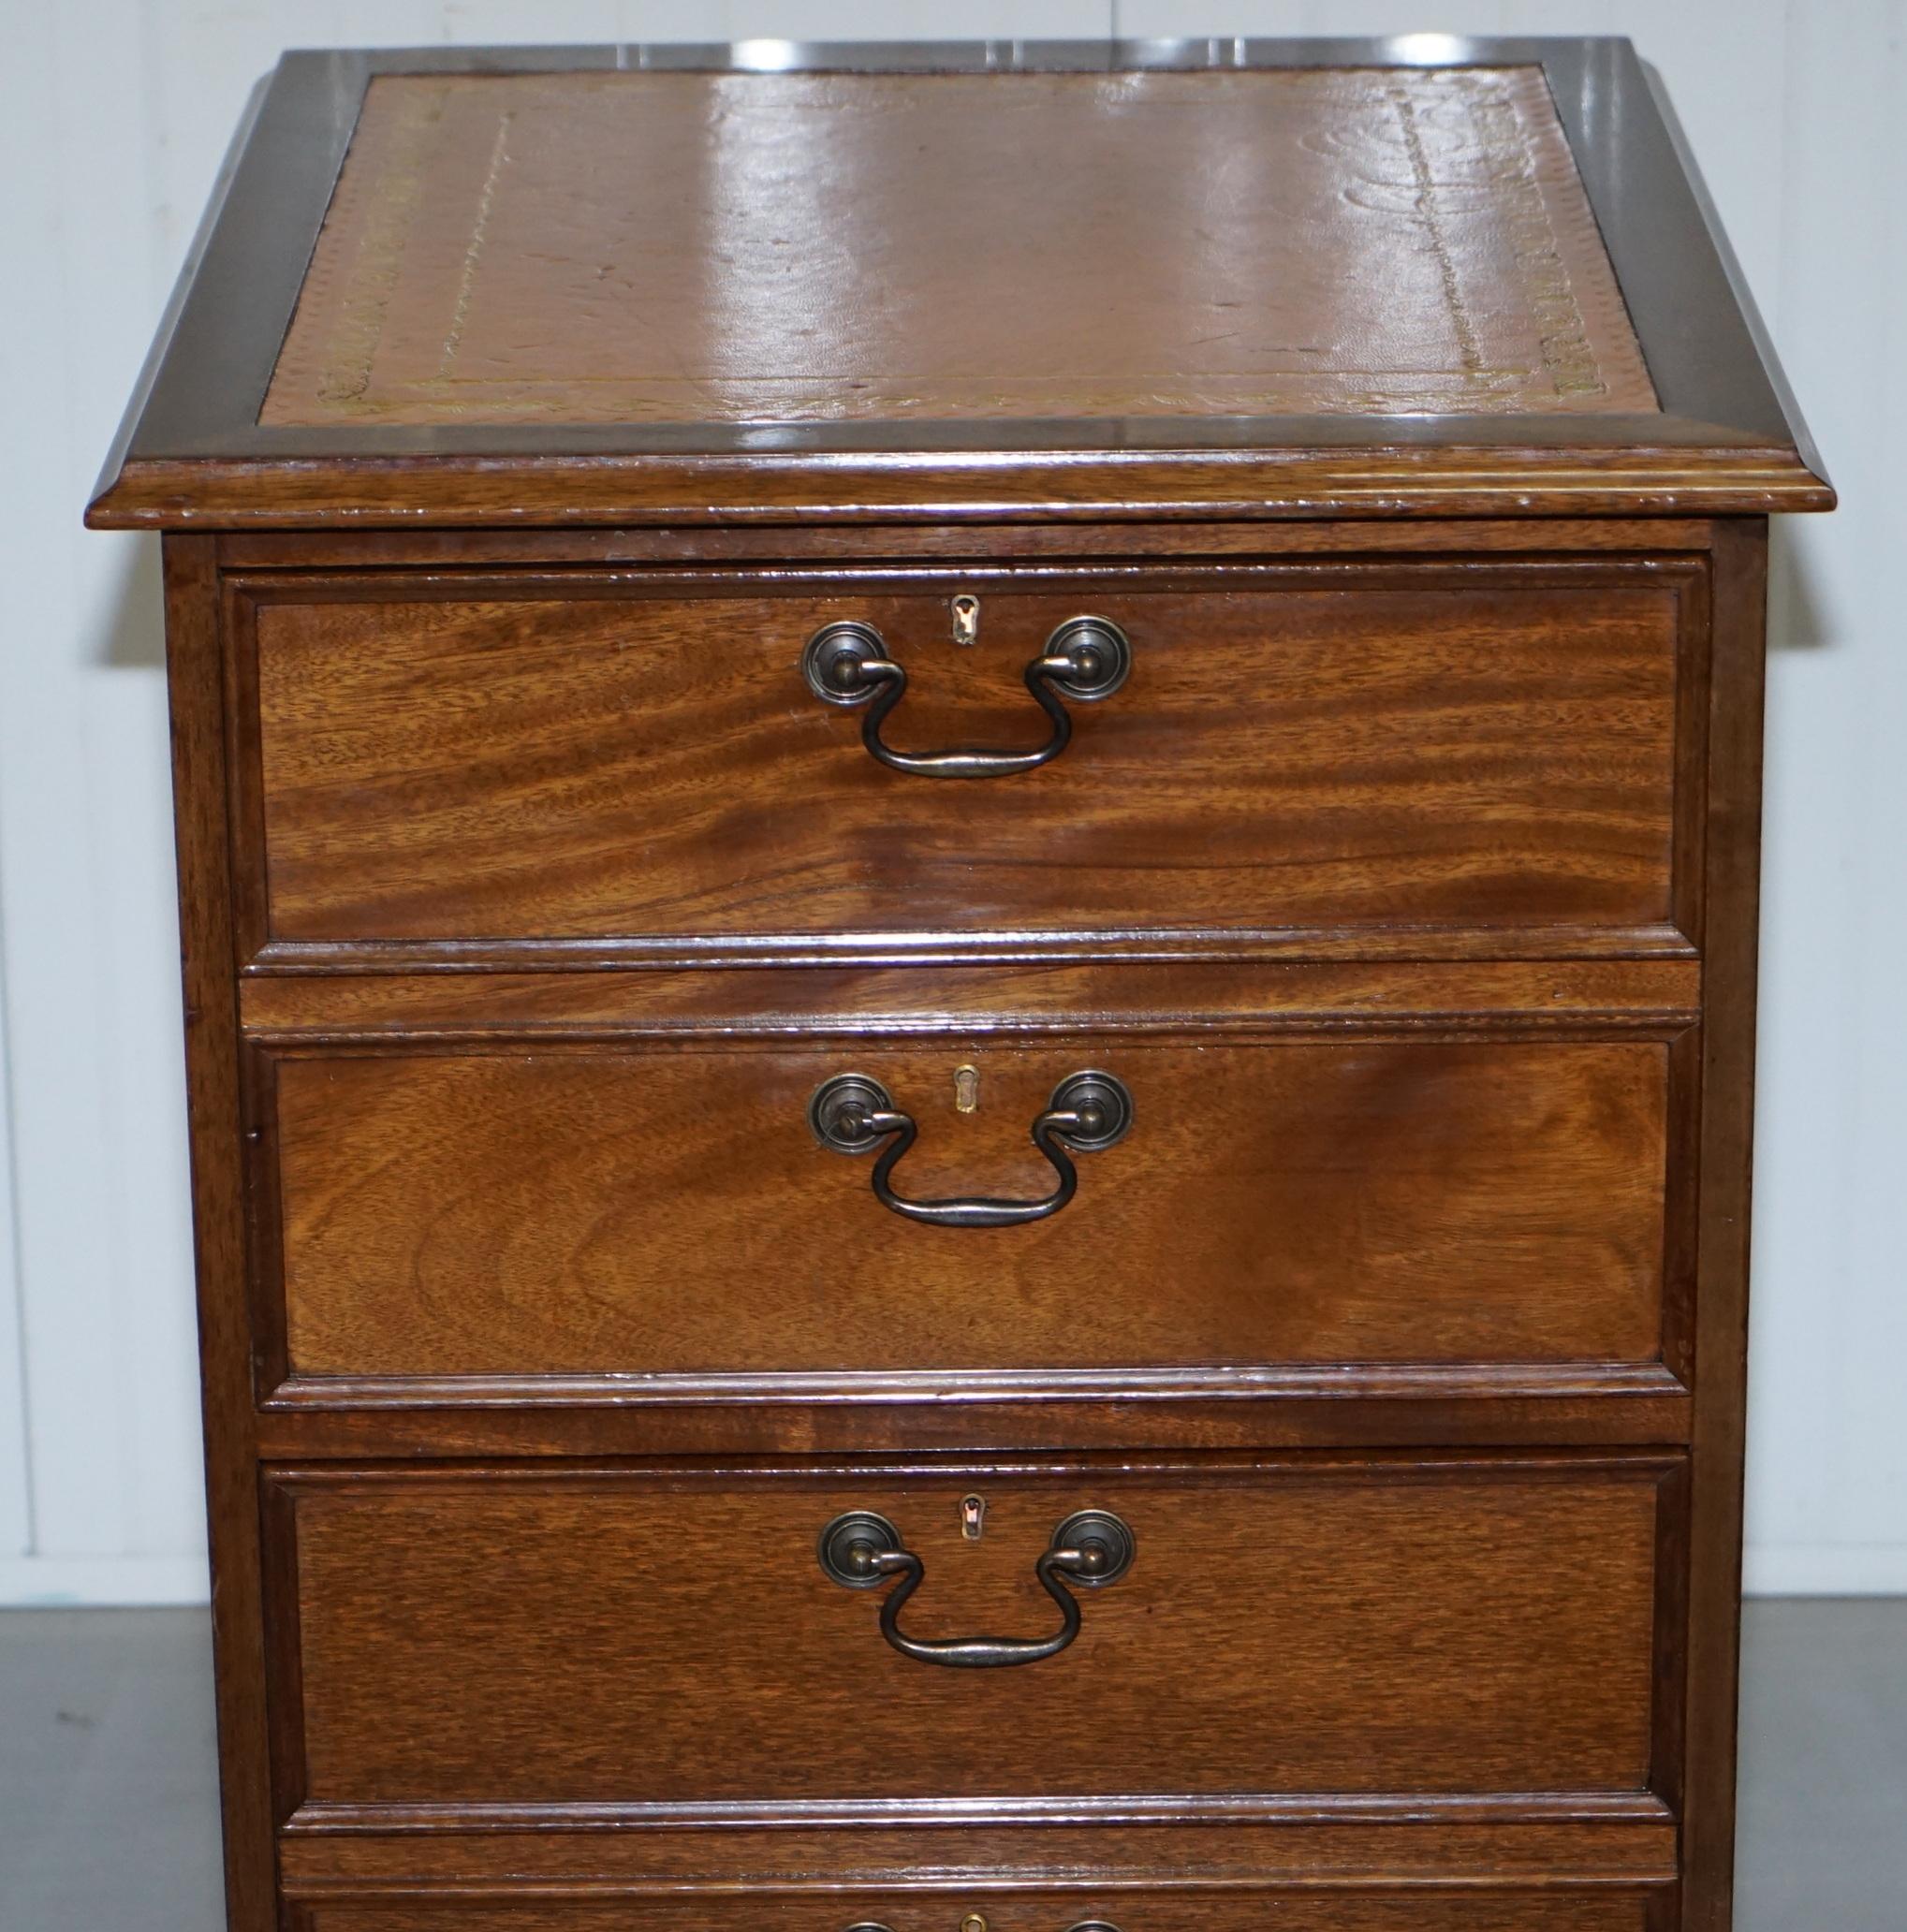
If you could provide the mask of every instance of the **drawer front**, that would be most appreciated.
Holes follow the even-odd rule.
[[[1649,1932],[1648,1895],[1633,1892],[1313,1894],[1081,1891],[1043,1893],[860,1893],[844,1886],[823,1897],[752,1890],[746,1900],[720,1897],[579,1901],[460,1897],[441,1901],[331,1899],[306,1905],[294,1920],[295,1932],[1071,1932],[1090,1925],[1096,1932]]]
[[[1251,1815],[1292,1793],[1413,1794],[1426,1802],[1506,1793],[1641,1796],[1650,1777],[1657,1545],[1675,1464],[1658,1457],[1557,1457],[1414,1463],[1380,1458],[1192,1466],[638,1472],[513,1465],[477,1473],[279,1471],[273,1479],[274,1572],[295,1594],[301,1820],[349,1814],[374,1827],[389,1807],[491,1808],[599,1806],[681,1825],[711,1805],[724,1821],[939,1822]],[[855,1588],[831,1578],[817,1553],[828,1527],[853,1511],[878,1515],[923,1571],[894,1628],[908,1642],[1063,1635],[1062,1602],[1078,1603],[1078,1634],[1054,1655],[1016,1666],[952,1667],[903,1654],[883,1636],[884,1605],[906,1582]],[[1099,1587],[1039,1581],[1035,1565],[1060,1533],[1083,1544],[1078,1511],[1111,1512],[1132,1538],[1131,1566]]]
[[[1065,1045],[643,1046],[289,1052],[261,1061],[276,1101],[259,1161],[276,1178],[286,1365],[293,1377],[697,1376],[1124,1369],[1263,1364],[1648,1363],[1662,1356],[1670,1049],[1659,1041],[1471,1042],[1288,1040],[1193,1046],[1123,1037]],[[1131,1128],[1114,1146],[1066,1153],[1078,1192],[1049,1218],[1004,1227],[923,1224],[886,1207],[873,1191],[878,1149],[844,1155],[817,1141],[810,1104],[830,1078],[862,1074],[917,1122],[918,1137],[886,1178],[898,1198],[1043,1200],[1060,1179],[1029,1134],[1070,1076],[1108,1071],[1131,1096]]]
[[[1679,634],[1689,625],[1686,570],[1617,564],[1244,569],[1151,575],[894,573],[870,579],[478,578],[326,580],[242,590],[234,607],[242,680],[256,679],[257,938],[276,943],[1241,929],[1428,924],[1646,926],[1670,917],[1673,739]],[[889,769],[862,748],[860,711],[818,700],[800,674],[805,641],[829,622],[870,623],[909,680],[883,738],[901,751],[1041,746],[1052,729],[1024,681],[1059,625],[1084,613],[1111,618],[1131,638],[1131,676],[1111,697],[1069,706],[1073,742],[1049,764],[1010,776],[954,783]],[[965,649],[951,640],[950,597],[979,595],[978,637]]]

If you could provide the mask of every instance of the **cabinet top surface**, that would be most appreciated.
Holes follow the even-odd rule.
[[[1625,41],[1463,42],[1422,35],[1400,41],[605,50],[289,56],[259,93],[92,515],[96,522],[171,525],[668,520],[738,516],[1435,513],[1479,509],[1743,510],[1822,506],[1829,495],[1645,74]]]
[[[381,77],[371,85],[261,416],[270,424],[787,422],[1654,409],[1657,402],[1539,68],[1332,68],[990,75],[581,73]]]

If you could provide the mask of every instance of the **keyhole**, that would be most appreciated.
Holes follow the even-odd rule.
[[[955,1070],[955,1104],[957,1112],[963,1115],[976,1113],[978,1104],[978,1072],[973,1065],[961,1065]]]
[[[959,593],[950,599],[953,640],[957,646],[967,647],[976,643],[980,611],[979,598],[970,593]]]

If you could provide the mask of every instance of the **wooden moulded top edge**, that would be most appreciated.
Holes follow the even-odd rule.
[[[498,49],[290,53],[255,93],[87,516],[94,527],[213,530],[924,520],[1754,514],[1832,507],[1829,487],[1659,86],[1625,39],[1466,39],[1442,35],[1361,40],[992,43],[820,47],[753,42],[730,48]],[[761,423],[263,424],[258,418],[368,86],[383,75],[535,73],[619,69],[734,72],[1035,73],[1352,66],[1541,66],[1660,403],[1660,414],[1180,416]]]

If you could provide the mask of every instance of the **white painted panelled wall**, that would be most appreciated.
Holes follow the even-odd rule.
[[[1907,1002],[1900,991],[1907,929],[1907,0],[1618,0],[1187,5],[1179,0],[3,0],[12,86],[1,125],[7,459],[0,479],[0,1603],[192,1602],[205,1594],[156,541],[81,532],[81,508],[248,89],[285,46],[661,39],[1469,33],[1629,33],[1665,77],[1845,505],[1781,528],[1774,594],[1749,1551],[1749,1587],[1768,1593],[1907,1591]]]

